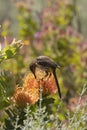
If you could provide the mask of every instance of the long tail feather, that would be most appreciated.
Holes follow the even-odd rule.
[[[61,94],[61,93],[58,81],[55,70],[54,69],[53,73],[55,80],[58,90],[59,95],[60,99],[62,97]]]

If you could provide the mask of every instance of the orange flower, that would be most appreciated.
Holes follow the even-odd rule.
[[[25,89],[29,89],[28,90],[36,88],[37,90],[38,88],[38,83],[36,79],[34,78],[33,73],[32,75],[31,73],[27,75],[24,79],[24,85],[23,85]]]
[[[49,76],[43,79],[42,84],[41,82],[42,86],[43,94],[45,94],[50,95],[48,94],[53,94],[57,93],[58,90],[57,89],[56,83],[53,75],[52,74],[49,78]]]
[[[31,105],[35,104],[39,99],[40,97],[40,92],[39,90],[41,85],[42,90],[42,94],[47,94],[45,95],[53,94],[57,92],[57,89],[54,77],[53,76],[52,74],[49,78],[49,76],[43,78],[43,80],[41,79],[36,80],[33,75],[34,74],[29,74],[24,78],[24,82],[23,87],[17,87],[15,91],[15,93],[13,97],[13,98],[17,104],[21,107],[23,107],[28,103]],[[39,74],[38,76],[40,76]]]
[[[36,80],[32,74],[28,74],[24,80],[24,90],[29,92],[30,93],[32,94],[30,95],[34,95],[35,97],[35,95],[39,96],[39,89],[41,85],[42,91],[43,94],[47,94],[47,95],[56,93],[58,91],[57,88],[55,80],[53,74],[49,77],[49,75],[46,77],[44,77],[44,72],[43,71],[39,71],[38,73],[37,71],[37,77],[38,75],[37,80]],[[43,77],[43,81],[42,79]]]
[[[13,97],[13,101],[17,103],[19,106],[24,107],[26,105],[27,99],[26,101],[27,98],[23,91],[23,88],[21,87],[19,87],[17,88],[16,89]]]
[[[24,84],[23,87],[20,87],[16,88],[15,93],[13,98],[18,105],[22,107],[26,105],[28,103],[31,105],[36,103],[38,101],[39,97],[39,93],[38,84],[33,75],[32,74],[28,74],[25,78],[24,80]]]
[[[20,91],[19,93],[15,95],[15,100],[18,106],[22,107],[27,106],[25,105],[29,102],[30,104],[30,99],[28,95],[27,94],[26,95],[24,91]]]
[[[18,106],[22,107],[26,106],[27,103],[31,104],[30,105],[34,104],[38,101],[39,97],[38,93],[35,92],[34,89],[29,90],[31,91],[26,90],[23,88],[19,89],[21,88],[18,88],[15,93],[13,99],[16,103]]]
[[[39,98],[39,94],[38,83],[36,79],[34,78],[33,74],[29,74],[25,77],[24,82],[24,86],[23,84],[24,88],[24,92],[25,90],[26,94],[27,92],[31,100],[31,104],[33,104],[37,102]]]

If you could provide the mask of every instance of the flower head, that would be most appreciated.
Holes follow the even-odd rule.
[[[28,95],[24,92],[22,88],[20,89],[21,88],[17,89],[14,95],[14,100],[18,106],[23,107],[28,103],[30,103],[30,99]]]
[[[31,105],[36,103],[38,101],[39,97],[39,93],[38,84],[34,78],[35,77],[31,74],[30,74],[25,77],[23,87],[19,87],[15,90],[14,99],[17,104],[22,107],[26,105],[28,103]]]
[[[44,78],[44,80],[42,82],[42,86],[43,94],[47,94],[48,95],[57,93],[58,90],[57,89],[56,83],[53,75],[52,74],[49,78],[49,74],[48,77]]]
[[[40,97],[40,92],[39,90],[41,85],[42,90],[42,94],[46,95],[53,94],[57,92],[57,89],[54,77],[53,76],[52,74],[49,78],[49,74],[46,78],[44,75],[44,72],[43,71],[39,71],[38,69],[38,77],[36,80],[33,75],[34,74],[29,73],[31,74],[29,74],[24,78],[24,82],[23,87],[17,87],[15,91],[15,93],[13,97],[14,101],[21,107],[23,107],[28,103],[31,105],[35,104],[39,99]]]

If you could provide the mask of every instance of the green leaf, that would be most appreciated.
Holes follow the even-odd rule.
[[[13,55],[12,50],[9,49],[5,51],[7,59],[8,58],[12,58],[14,54]]]

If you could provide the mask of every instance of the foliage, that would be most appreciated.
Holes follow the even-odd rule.
[[[0,109],[1,109],[10,105],[9,98],[13,95],[16,84],[16,83],[13,73],[8,70],[3,69],[1,70],[0,71]],[[20,47],[22,46],[21,41],[17,41],[13,40],[13,42],[9,45],[8,45],[1,50],[0,53],[0,63],[3,64],[3,62],[6,62],[4,61],[12,58],[16,56],[14,55],[17,55]]]
[[[10,45],[5,46],[5,48],[0,51],[0,63],[5,60],[12,58],[16,55],[17,55],[17,54],[19,50],[19,49],[22,45],[20,39],[19,41],[15,41],[15,38]]]
[[[33,18],[31,14],[31,10],[28,8],[27,4],[21,2],[17,4],[19,12],[19,14],[22,14],[18,16],[18,19],[20,23],[20,32],[19,32],[21,37],[24,39],[31,39],[29,40],[33,39],[33,37],[35,33],[38,28],[38,26],[37,22],[33,20]]]
[[[13,74],[11,72],[3,70],[0,74],[0,105],[1,103],[0,108],[1,109],[10,105],[9,98],[13,95],[16,83],[15,84],[15,80]]]

